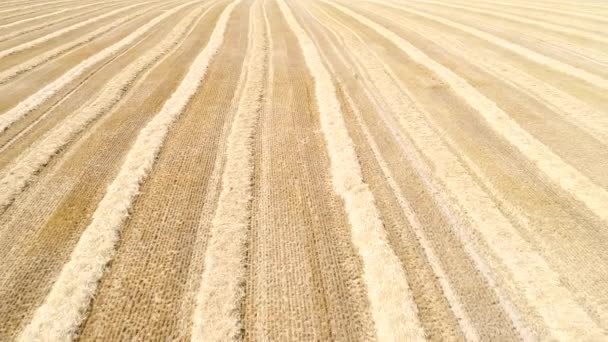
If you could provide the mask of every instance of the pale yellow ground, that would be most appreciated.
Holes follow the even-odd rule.
[[[374,340],[491,341],[541,340],[608,341],[608,4],[602,1],[382,0],[110,0],[13,0],[0,3],[0,340],[124,340],[370,341]]]

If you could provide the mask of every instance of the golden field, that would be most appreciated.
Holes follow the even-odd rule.
[[[424,341],[608,341],[608,3],[598,0],[493,1],[489,0],[9,0],[0,3],[0,341]]]

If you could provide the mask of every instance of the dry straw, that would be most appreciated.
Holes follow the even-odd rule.
[[[113,257],[121,228],[128,215],[128,211],[139,191],[140,184],[144,181],[151,169],[173,122],[180,116],[204,79],[210,62],[222,44],[227,21],[235,5],[234,3],[226,7],[212,33],[208,44],[196,58],[181,84],[166,102],[161,110],[142,130],[128,153],[122,166],[94,213],[90,224],[83,233],[69,260],[62,270],[41,307],[36,310],[32,320],[20,335],[19,341],[46,340],[60,341],[72,339],[88,308],[91,300],[97,291],[98,283],[104,272],[105,266]],[[170,14],[192,3],[186,3],[166,13]]]
[[[289,26],[295,34],[303,52],[306,63],[315,82],[315,94],[319,111],[322,130],[326,141],[331,164],[331,178],[335,190],[343,200],[352,230],[352,239],[363,261],[363,277],[367,290],[378,339],[382,341],[405,341],[424,340],[425,334],[419,321],[417,307],[413,300],[405,272],[399,260],[390,246],[372,194],[367,184],[363,182],[361,170],[352,141],[346,128],[331,76],[325,67],[314,43],[297,21],[283,0],[279,0],[278,4]]]

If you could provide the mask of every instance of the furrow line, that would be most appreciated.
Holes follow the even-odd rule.
[[[276,2],[272,1],[265,7],[272,36],[271,71],[264,110],[256,135],[256,177],[250,248],[248,252],[248,271],[246,300],[244,306],[245,340],[347,340],[370,341],[376,335],[362,278],[363,270],[361,260],[352,242],[347,215],[342,200],[331,185],[330,162],[314,98],[314,81],[308,69],[295,34],[291,31]]]
[[[254,143],[256,147],[254,165],[254,193],[252,207],[252,223],[249,236],[247,256],[248,260],[247,277],[245,281],[246,289],[246,297],[243,312],[243,316],[245,337],[243,340],[247,341],[251,340],[250,336],[254,336],[256,329],[255,319],[251,317],[257,317],[254,312],[254,308],[263,308],[258,303],[257,296],[260,292],[256,285],[256,281],[255,277],[259,272],[260,265],[264,264],[257,259],[260,248],[257,244],[257,240],[261,237],[261,223],[263,200],[267,193],[263,186],[270,184],[270,179],[269,172],[264,169],[263,165],[270,165],[270,153],[264,150],[263,136],[268,129],[268,124],[265,119],[269,112],[272,104],[272,96],[274,92],[275,70],[274,53],[276,46],[276,39],[273,34],[267,10],[267,4],[268,0],[262,0],[262,10],[263,14],[268,48],[267,81],[263,96],[265,100],[261,116],[258,120],[258,127],[256,127],[256,135]],[[270,223],[263,226],[270,227]]]
[[[227,143],[225,164],[222,179],[222,187],[211,229],[211,236],[206,253],[201,283],[193,318],[192,339],[196,341],[227,341],[240,339],[243,326],[240,311],[245,292],[244,287],[246,272],[245,262],[248,234],[251,223],[251,206],[253,183],[253,139],[259,116],[262,109],[262,96],[266,79],[268,59],[268,45],[258,0],[250,11],[250,38],[247,53],[251,55],[248,60],[247,74],[243,92]]]
[[[559,89],[534,76],[530,75],[515,67],[498,59],[491,55],[487,55],[463,43],[458,44],[452,40],[445,37],[444,33],[432,31],[424,28],[408,26],[407,29],[414,31],[437,45],[442,46],[447,50],[456,55],[461,55],[467,60],[475,61],[475,65],[485,72],[500,79],[505,83],[524,90],[530,95],[556,113],[561,114],[566,120],[582,129],[603,143],[608,144],[608,117],[602,112],[591,107],[582,101],[566,92]],[[383,15],[384,17],[396,24],[401,26],[400,17]]]
[[[81,322],[92,298],[95,294],[99,280],[103,274],[106,264],[112,259],[123,222],[127,218],[129,209],[139,190],[140,186],[153,166],[155,159],[172,124],[180,115],[204,79],[209,63],[223,42],[223,37],[229,16],[238,2],[234,2],[226,7],[212,33],[208,44],[196,58],[184,79],[178,88],[165,103],[162,109],[141,131],[126,158],[116,178],[108,188],[107,192],[93,215],[92,222],[83,233],[68,262],[64,267],[42,306],[38,308],[32,320],[19,337],[23,342],[45,336],[52,339],[70,339]],[[185,3],[180,8],[190,4]]]
[[[154,167],[141,187],[137,199],[133,202],[130,215],[121,231],[120,243],[110,269],[103,277],[81,336],[87,340],[156,339],[191,340],[192,315],[203,270],[205,253],[211,225],[220,191],[222,171],[224,163],[226,142],[245,81],[247,60],[244,54],[248,39],[248,5],[243,4],[235,8],[228,22],[223,44],[209,65],[205,80],[167,136]],[[213,20],[204,19],[206,37],[210,34],[227,2],[220,0],[221,6],[213,6]],[[136,273],[142,282],[134,286],[121,286]],[[152,328],[150,322],[163,322],[162,332]],[[141,244],[141,237],[146,237],[147,244]],[[185,153],[173,153],[177,149]],[[138,325],[142,330],[131,328]],[[164,200],[171,197],[171,203]]]
[[[109,105],[104,112],[93,119],[91,127],[81,131],[82,136],[68,141],[65,145],[70,145],[69,151],[65,151],[67,156],[59,158],[58,165],[52,165],[50,173],[43,176],[57,176],[58,169],[64,166],[66,158],[71,157],[82,148],[82,142],[95,136],[100,126],[116,115],[115,111],[130,112],[136,111],[134,103],[140,103],[133,98],[135,93],[147,88],[145,85],[150,74],[156,74],[155,79],[159,78],[160,71],[156,70],[169,58],[178,58],[173,55],[177,49],[183,49],[184,38],[177,38],[178,34],[184,30],[188,21],[192,21],[191,17],[207,7],[206,3],[199,9],[193,10],[192,14],[183,18],[171,25],[171,29],[163,28],[154,33],[152,37],[146,37],[146,41],[140,41],[133,45],[122,54],[124,61],[117,66],[113,66],[113,77],[103,84],[108,93],[114,94],[120,91],[123,95],[111,96],[105,95],[101,92],[72,111],[64,119],[63,126],[59,125],[53,130],[45,131],[41,139],[34,142],[40,145],[45,138],[63,130],[71,130],[69,123],[73,120],[82,122],[82,113],[102,109],[93,107],[93,103],[104,103],[103,98],[112,101],[121,96],[114,105]],[[212,6],[190,24],[183,36],[187,38],[202,19],[206,19]],[[66,193],[73,190],[64,183],[60,190]],[[26,240],[19,236],[20,240],[11,240],[10,245],[15,245]],[[0,241],[4,240],[6,231],[0,230]],[[82,175],[71,174],[70,179],[80,179]],[[52,209],[49,213],[40,216],[50,215],[57,207],[47,204]],[[34,196],[30,192],[31,197],[40,196],[49,198],[52,196],[39,194]],[[36,184],[46,191],[47,184]],[[3,220],[8,225],[15,225],[13,221]],[[170,49],[166,50],[170,42],[174,42]],[[49,166],[45,163],[45,173]],[[151,96],[144,92],[143,97]],[[67,146],[63,146],[60,150],[62,152]],[[170,25],[164,21],[163,26]],[[160,109],[160,105],[154,104],[157,108]],[[147,102],[145,107],[151,107]],[[213,1],[208,3],[216,5]],[[130,103],[124,103],[125,99]],[[56,190],[54,194],[61,192]],[[42,221],[36,224],[42,225]],[[95,119],[100,116],[100,120]],[[145,120],[145,116],[141,120]],[[0,257],[4,254],[0,253]]]
[[[600,52],[599,50],[592,51],[579,45],[563,42],[550,42],[542,38],[536,39],[536,42],[540,45],[545,45],[549,47],[563,51],[574,56],[579,59],[588,61],[604,68],[608,68],[608,54]]]
[[[510,51],[527,59],[586,82],[594,86],[604,89],[608,89],[608,80],[602,77],[590,73],[584,70],[546,56],[524,47],[469,26],[461,24],[445,18],[410,8],[400,6],[396,6],[389,3],[380,3],[384,6],[395,9],[414,14],[421,17],[434,21],[446,26],[454,28],[467,33],[473,36]],[[371,1],[377,3],[377,1]]]
[[[134,80],[145,70],[157,61],[181,40],[188,30],[188,21],[184,21],[154,49],[139,58],[130,65],[121,73],[110,80],[105,89],[98,97],[83,106],[72,116],[65,120],[64,124],[56,127],[20,156],[8,172],[1,174],[0,184],[7,190],[0,195],[0,208],[8,206],[14,199],[27,185],[34,174],[42,167],[66,144],[92,121],[104,113],[108,112],[125,94]],[[157,17],[123,39],[123,45],[131,44],[136,38],[144,34],[163,20],[176,13],[182,8],[199,0],[195,0],[177,7]]]
[[[608,321],[604,302],[591,293],[598,293],[602,291],[575,285],[586,263],[592,259],[596,263],[601,263],[601,257],[597,255],[589,256],[595,252],[586,240],[598,239],[597,235],[593,236],[590,232],[584,232],[584,238],[579,236],[566,247],[562,245],[568,239],[572,239],[576,232],[572,231],[566,236],[564,231],[579,227],[582,222],[571,221],[567,223],[562,221],[558,215],[550,220],[546,219],[542,213],[527,213],[522,210],[521,203],[502,193],[493,183],[498,181],[487,176],[482,170],[468,155],[466,149],[459,146],[441,126],[440,122],[429,118],[435,128],[436,133],[461,160],[463,164],[474,176],[479,184],[491,197],[496,204],[514,224],[519,229],[524,231],[520,234],[534,246],[540,246],[545,255],[551,263],[550,267],[556,267],[562,277],[567,280],[570,286],[576,286],[574,293],[580,303],[586,307],[600,325]],[[548,101],[542,97],[547,97],[553,100],[553,104],[546,102],[547,107],[554,108],[555,113],[571,109],[574,116],[577,111],[573,107],[577,102],[568,102],[569,94],[563,92],[563,101],[554,94],[542,93],[538,94],[538,101]],[[479,67],[485,57],[475,55],[472,49],[464,44],[457,44],[453,41],[440,39],[435,42],[456,54],[471,51],[472,55],[467,54],[463,57],[467,60],[475,60]],[[549,196],[546,200],[553,201],[552,183],[541,180],[532,179],[529,184],[537,184],[549,188]],[[540,84],[529,84],[532,92],[543,89],[542,81],[537,80]],[[501,63],[494,68],[489,67],[486,72],[492,74],[506,65]],[[504,75],[517,79],[519,70],[513,69]],[[430,38],[436,34],[426,31],[420,32],[425,38],[433,40],[437,38]],[[535,207],[539,205],[535,195],[525,201],[536,202],[528,204]],[[591,110],[583,105],[579,110],[582,114]],[[602,279],[602,273],[595,271],[595,275],[598,279]],[[561,253],[557,255],[555,244],[559,244]],[[552,236],[543,232],[544,229],[550,230]],[[579,126],[574,118],[566,118]],[[601,127],[603,123],[599,119],[596,126]],[[502,80],[508,84],[513,84],[506,78]],[[599,130],[595,130],[598,135],[603,133]],[[561,261],[556,263],[555,259],[549,258],[556,258]],[[408,29],[419,30],[409,26]],[[522,173],[530,172],[524,169]],[[519,177],[513,174],[509,177]],[[440,30],[438,35],[444,34]],[[550,116],[546,120],[553,120]],[[557,230],[554,226],[561,226]],[[393,75],[393,79],[399,79]]]
[[[34,183],[23,192],[0,218],[0,245],[7,246],[0,254],[8,256],[0,267],[0,289],[0,316],[6,316],[6,325],[0,328],[0,337],[15,339],[45,298],[84,230],[88,225],[95,210],[118,171],[135,138],[152,116],[160,110],[164,102],[179,85],[191,63],[205,45],[223,7],[212,1],[203,3],[203,9],[187,8],[165,21],[142,41],[132,46],[124,56],[104,70],[106,74],[117,75],[131,63],[161,43],[192,10],[201,13],[206,4],[212,3],[212,11],[198,17],[191,25],[186,37],[175,47],[135,80],[127,93],[110,111],[94,121],[80,134],[69,142],[38,174]],[[127,294],[128,300],[119,299],[120,306],[112,305],[116,314],[109,320],[106,310],[101,321],[95,319],[92,305],[85,322],[77,333],[79,340],[90,340],[91,330],[99,332],[92,339],[114,340],[128,337],[133,330],[123,331],[123,327],[145,326],[163,317],[163,336],[176,336],[169,322],[179,317],[167,313],[157,300],[151,313],[136,303],[143,298],[135,294]],[[148,257],[158,262],[160,251],[149,244],[140,246],[138,237],[132,247],[127,246],[125,225],[111,270],[102,279],[117,271],[118,256],[133,253],[140,248],[146,251],[136,259],[135,268],[140,266],[152,274],[156,274],[144,259]],[[189,264],[188,248],[180,244],[179,255],[167,251],[169,257],[175,257],[158,281],[169,283],[176,280],[170,276],[177,267],[176,262]],[[188,229],[180,229],[177,235],[173,229],[167,236],[182,242],[188,242]],[[176,207],[163,200],[153,201],[157,208],[169,208],[171,220],[175,218]],[[141,213],[152,223],[154,234],[160,233],[157,220],[145,210]],[[160,338],[157,334],[147,335],[151,330],[145,329],[142,334],[136,334],[139,339]],[[173,298],[175,286],[162,291],[163,298]],[[134,204],[128,221],[132,223],[139,211]],[[104,281],[101,282],[93,304],[99,302]],[[102,87],[112,78],[99,75],[95,78],[104,79]],[[171,193],[175,205],[175,196],[182,196],[184,192]],[[143,278],[142,272],[126,273],[129,278],[136,273]],[[38,257],[44,258],[44,264],[37,264]],[[53,246],[53,254],[48,254],[48,246]],[[76,112],[77,107],[65,110],[71,113]],[[142,187],[140,197],[147,191]],[[11,236],[10,230],[20,233]],[[38,210],[30,211],[33,204]],[[122,292],[112,291],[116,295]]]
[[[14,0],[12,1],[6,1],[1,4],[2,9],[10,8],[13,6],[17,6],[30,5],[39,1],[37,0],[24,0],[22,1],[18,0]]]
[[[469,12],[493,16],[519,23],[527,24],[556,32],[602,43],[608,43],[608,39],[605,35],[601,35],[590,32],[586,32],[578,29],[554,24],[526,18],[515,15],[497,12],[496,11],[474,8],[467,6],[463,6],[439,1],[419,0],[415,0],[415,2],[426,4],[437,5],[450,8],[459,9]]]
[[[604,160],[608,155],[604,150],[606,131],[600,129],[602,122],[606,122],[602,103],[606,101],[601,92],[597,92],[597,103],[585,103],[586,95],[597,91],[570,79],[535,66],[460,32],[442,27],[426,20],[375,6],[356,8],[359,13],[385,26],[467,81],[481,93],[494,102],[528,133],[585,176],[598,187],[608,190],[608,179],[599,160]],[[408,59],[412,69],[425,76],[416,79],[406,78],[407,68],[389,56],[388,61],[406,84],[412,88],[443,126],[450,129],[458,125],[462,128],[449,131],[471,148],[467,153],[479,157],[483,150],[492,149],[496,151],[477,161],[481,163],[494,158],[496,163],[486,165],[486,172],[494,171],[492,181],[500,185],[523,176],[524,182],[537,183],[541,186],[521,200],[530,204],[532,197],[543,197],[542,203],[577,209],[575,215],[597,223],[601,220],[588,210],[578,201],[545,176],[518,151],[492,132],[474,111],[461,101],[451,96],[451,89],[428,70]],[[483,134],[474,140],[487,141],[480,150],[473,148],[474,126],[479,126]],[[440,97],[443,101],[453,102],[460,110],[433,105],[432,96]],[[498,163],[511,159],[522,167],[518,172],[510,161],[499,168]],[[520,185],[501,190],[511,194],[524,184],[515,182]],[[401,51],[389,43],[394,54],[400,55]],[[454,111],[453,119],[448,119],[449,111]],[[404,14],[408,19],[409,25],[404,24]],[[466,125],[467,117],[474,118]],[[519,171],[527,169],[527,175]],[[509,173],[513,174],[508,177],[501,177]],[[511,78],[508,69],[514,73]],[[563,99],[558,97],[560,93],[564,95]],[[594,72],[601,73],[599,68]],[[470,56],[466,51],[472,51]]]
[[[218,203],[219,194],[221,193],[221,185],[226,156],[224,151],[225,147],[217,148],[217,151],[206,186],[205,196],[201,199],[203,204],[200,209],[200,219],[196,222],[197,227],[193,245],[193,250],[187,273],[188,274],[185,284],[184,294],[185,300],[182,301],[179,311],[179,325],[190,337],[193,335],[194,315],[196,309],[198,294],[200,291],[201,275],[204,271],[205,257],[206,251],[209,241],[208,235]],[[248,61],[249,56],[245,55],[239,72],[240,72],[233,94],[229,112],[221,125],[221,132],[218,137],[217,146],[225,146],[229,135],[232,121],[238,106],[240,95],[243,91],[244,79],[248,76],[243,71]],[[232,20],[237,19],[233,16]]]
[[[454,315],[458,327],[468,341],[479,341],[480,338],[465,309],[461,300],[450,283],[449,277],[445,273],[436,252],[431,245],[428,237],[423,229],[423,225],[399,188],[398,184],[373,135],[365,122],[364,115],[353,99],[353,95],[349,94],[348,85],[361,82],[363,77],[367,83],[366,68],[377,68],[371,64],[374,57],[370,57],[368,52],[352,45],[351,38],[339,33],[337,28],[331,26],[334,24],[347,30],[354,35],[351,30],[321,8],[317,8],[331,23],[324,22],[310,11],[314,19],[322,27],[329,31],[342,45],[335,42],[331,43],[337,59],[345,66],[353,66],[357,76],[353,78],[348,77],[346,71],[341,71],[328,62],[331,72],[336,76],[341,92],[342,99],[354,118],[354,125],[360,129],[363,140],[369,147],[374,159],[378,164],[379,170],[388,184],[389,190],[396,201],[399,209],[404,215],[405,222],[409,225],[424,258],[424,262],[428,262],[433,275],[433,280],[437,279],[438,286],[450,309],[450,314]],[[453,338],[453,335],[442,335],[432,336],[431,330],[425,327],[429,339],[440,339]],[[367,87],[360,87],[365,97],[371,99],[372,90]],[[443,320],[437,316],[429,316],[438,321]],[[402,239],[410,239],[403,235]],[[422,313],[420,319],[424,321]],[[326,56],[325,60],[331,60]],[[399,258],[407,258],[407,255]],[[380,111],[380,107],[375,110]]]
[[[501,19],[490,21],[482,20],[483,17],[475,18],[473,13],[465,14],[465,21],[471,22],[471,27],[474,23],[484,26],[479,30],[501,37],[514,43],[528,48],[546,56],[584,70],[595,75],[596,71],[587,67],[587,63],[595,64],[601,68],[607,65],[608,56],[600,47],[600,43],[587,41],[583,44],[575,42],[567,36],[547,30],[522,30],[520,26],[516,23],[505,23],[508,27],[501,26],[501,21],[506,19]],[[438,10],[434,15],[441,15],[446,16]],[[598,76],[605,77],[606,73],[597,73]],[[575,59],[564,59],[570,54]],[[376,5],[374,11],[380,9]],[[426,21],[429,19],[419,18],[421,20]],[[383,9],[394,12],[388,8]],[[579,42],[581,40],[574,37]],[[497,30],[498,26],[502,29]]]
[[[19,0],[16,0],[12,1],[7,1],[3,2],[0,6],[2,9],[11,8],[14,6],[19,6],[28,5],[32,3],[36,3],[38,1],[34,0],[25,0],[21,1]]]
[[[522,322],[519,314],[514,308],[512,303],[498,286],[493,273],[489,268],[484,260],[471,245],[468,238],[463,233],[464,229],[452,211],[446,203],[450,203],[444,198],[438,198],[439,191],[433,182],[429,172],[425,170],[424,163],[415,150],[411,148],[409,144],[402,139],[401,132],[395,129],[400,126],[407,129],[407,125],[402,122],[403,118],[398,116],[400,123],[396,122],[386,114],[380,102],[386,103],[394,113],[406,113],[411,112],[413,108],[399,100],[403,97],[399,89],[393,86],[389,71],[378,56],[349,42],[346,46],[352,53],[355,65],[363,78],[363,83],[367,85],[363,87],[364,94],[371,100],[379,115],[403,152],[404,157],[413,165],[425,186],[431,190],[442,212],[453,228],[457,228],[456,232],[464,247],[465,252],[473,262],[475,267],[483,276],[488,285],[496,294],[499,304],[507,314],[520,336],[527,341],[532,340],[529,330]],[[349,32],[363,46],[367,46],[360,36],[350,28],[332,18],[332,20]],[[461,304],[455,303],[454,308],[458,311]],[[394,187],[395,195],[400,192]],[[462,331],[466,331],[470,329],[465,326]],[[377,160],[382,166],[382,158]],[[370,144],[375,145],[372,137]],[[414,215],[414,222],[418,221]],[[451,293],[448,289],[445,293]],[[467,316],[463,313],[463,317]]]
[[[124,24],[129,22],[134,19],[143,15],[158,6],[155,6],[118,19],[94,31],[89,33],[74,41],[69,42],[35,57],[20,64],[0,72],[0,85],[5,84],[16,77],[37,67],[51,61],[60,56],[78,47],[88,43],[105,34],[110,32]]]
[[[59,18],[56,20],[50,21],[46,21],[38,25],[33,26],[29,26],[25,28],[18,30],[12,30],[8,33],[0,36],[0,42],[3,42],[7,40],[39,30],[48,28],[60,23],[71,20],[75,18],[81,17],[101,10],[105,10],[105,7],[109,7],[116,6],[113,2],[118,2],[118,0],[114,1],[107,1],[103,2],[103,5],[95,4],[97,7],[91,10],[77,13],[69,16]],[[81,7],[88,7],[88,5],[84,5],[86,6]]]
[[[401,193],[393,175],[384,159],[380,150],[362,119],[361,114],[348,94],[344,94],[355,114],[356,119],[373,152],[376,159],[380,165],[386,179],[401,208],[414,232],[418,240],[433,271],[436,275],[441,288],[454,314],[457,318],[459,325],[467,340],[468,341],[480,341],[479,337],[470,320],[469,316],[464,309],[460,299],[452,287],[447,276],[442,268],[441,263],[422,228],[420,221],[407,201]]]
[[[246,333],[245,340],[303,340],[349,340],[372,341],[376,335],[363,278],[363,267],[361,258],[352,242],[351,229],[342,199],[331,186],[330,160],[314,96],[314,80],[310,73],[295,34],[291,31],[277,4],[273,2],[267,5],[269,24],[273,33],[273,74],[267,104],[260,125],[256,153],[256,190],[251,249],[248,253],[249,258],[247,300],[245,308]],[[299,16],[298,10],[293,8],[294,15]]]
[[[544,0],[543,3],[553,6],[557,8],[562,8],[566,9],[566,7],[572,7],[567,10],[580,9],[587,11],[595,11],[600,10],[598,11],[608,10],[608,7],[605,7],[596,2],[596,4],[586,0],[584,8],[582,8],[581,3],[575,1],[574,3],[570,2],[571,3],[560,1],[550,1]],[[522,3],[522,1],[510,1],[507,3]],[[527,1],[523,1],[523,3],[528,3]]]
[[[515,41],[512,39],[522,39],[522,42],[517,44],[531,47],[532,50],[541,51],[540,53],[547,55],[551,58],[562,61],[563,55],[571,55],[578,61],[572,62],[565,61],[566,64],[573,63],[578,63],[570,65],[586,70],[592,74],[596,71],[587,69],[581,62],[585,62],[593,64],[605,69],[608,65],[608,55],[602,49],[593,48],[602,45],[595,43],[581,45],[565,39],[564,40],[563,35],[555,34],[545,30],[538,30],[531,32],[528,30],[522,30],[514,23],[513,30],[508,30],[502,29],[501,33],[506,35],[508,40]],[[496,22],[489,22],[477,21],[492,31],[499,26]],[[374,12],[380,8],[377,4],[369,3],[374,8]],[[389,8],[384,8],[385,11],[389,11],[393,14],[396,13]],[[600,76],[606,76],[603,72]],[[420,18],[425,21],[428,19]]]
[[[409,56],[417,63],[424,66],[442,78],[448,84],[455,94],[478,112],[498,135],[503,137],[517,148],[543,172],[551,181],[560,186],[574,197],[584,204],[602,220],[608,221],[608,192],[595,184],[573,167],[565,162],[546,146],[542,144],[510,118],[508,114],[501,109],[493,102],[478,91],[467,82],[449,69],[433,60],[420,50],[391,31],[371,20],[341,5],[330,3],[335,7],[382,35]]]
[[[403,155],[413,167],[423,182],[425,187],[429,189],[441,211],[450,224],[454,231],[462,242],[466,252],[497,296],[500,305],[505,309],[517,330],[524,340],[529,341],[535,340],[520,318],[520,314],[515,308],[510,299],[499,286],[494,273],[489,267],[485,258],[481,256],[474,246],[458,216],[450,204],[450,199],[445,196],[443,191],[436,185],[424,159],[416,149],[412,147],[411,139],[406,136],[416,139],[416,135],[412,135],[408,127],[413,118],[405,121],[402,115],[397,115],[398,123],[391,117],[385,113],[380,102],[385,102],[391,108],[390,112],[399,113],[406,113],[410,118],[413,114],[420,115],[414,107],[400,100],[403,96],[400,91],[392,86],[393,81],[385,76],[388,70],[383,66],[376,66],[371,63],[380,57],[368,54],[356,48],[356,53],[366,60],[366,70],[360,70],[365,76],[365,82],[371,83],[370,90],[364,87],[367,97],[371,99],[381,115],[379,116],[385,124],[403,152]],[[441,145],[435,146],[432,141],[424,140],[421,144],[435,150],[441,150]],[[428,130],[431,126],[424,122],[419,130],[415,125],[412,132]],[[354,35],[362,44],[366,44],[356,33],[346,26],[342,25]],[[397,127],[403,127],[406,131],[397,130]],[[427,136],[437,136],[426,133]],[[348,48],[355,48],[350,44]],[[384,100],[379,99],[380,95]]]
[[[0,29],[4,29],[8,28],[33,21],[42,19],[47,17],[61,14],[73,10],[91,6],[96,4],[87,4],[89,5],[79,6],[74,8],[62,9],[49,13],[27,18],[9,23],[7,24],[0,25]]]
[[[557,274],[553,272],[542,257],[538,254],[524,241],[505,216],[493,205],[493,201],[487,195],[475,182],[453,154],[443,146],[437,133],[432,132],[433,125],[429,124],[416,109],[416,104],[411,103],[397,112],[408,113],[408,121],[400,116],[399,120],[401,124],[409,133],[414,141],[415,146],[435,164],[435,173],[442,181],[447,188],[449,194],[457,198],[455,202],[464,208],[463,214],[472,222],[472,226],[483,238],[500,258],[500,262],[506,265],[516,284],[543,319],[545,325],[560,338],[571,338],[576,339],[585,336],[590,339],[601,339],[605,337],[602,331],[578,304],[567,289],[562,286]],[[370,28],[375,29],[390,40],[391,32],[342,6],[335,4],[331,4]],[[421,174],[428,174],[424,166],[416,166]],[[443,196],[440,190],[433,190],[434,195]],[[495,228],[491,230],[480,229],[489,225]],[[420,117],[419,122],[413,121],[415,117]],[[384,85],[382,90],[390,88]],[[414,59],[414,54],[407,54]],[[422,54],[417,52],[417,58]],[[405,153],[409,158],[411,153]],[[412,97],[406,93],[408,99]]]
[[[26,0],[20,1],[22,0],[17,0],[9,1],[11,0],[3,2],[3,3],[1,7],[4,8],[10,8],[11,6],[18,5],[27,5],[38,2],[36,1],[38,0]]]
[[[59,5],[48,6],[43,8],[31,10],[27,12],[23,12],[0,18],[0,24],[9,24],[15,21],[18,21],[33,16],[37,16],[48,12],[58,8],[69,7],[69,4],[63,5],[59,4]],[[96,0],[87,0],[72,5],[79,5],[90,2],[94,1]]]
[[[0,134],[5,131],[8,127],[34,110],[50,98],[67,84],[83,74],[88,69],[102,60],[115,54],[142,36],[158,23],[168,16],[167,13],[175,13],[172,9],[171,12],[165,12],[161,14],[129,35],[118,42],[106,48],[76,65],[67,71],[60,77],[56,79],[6,112],[0,115]],[[132,5],[128,7],[138,6]]]
[[[362,131],[386,179],[404,214],[424,252],[425,256],[438,279],[440,286],[446,297],[455,316],[456,316],[461,329],[468,341],[479,341],[479,337],[458,296],[450,284],[449,279],[445,273],[437,256],[427,237],[417,216],[407,201],[403,196],[396,181],[381,152],[374,138],[367,127],[362,117],[361,113],[348,93],[344,91],[344,96],[346,100],[353,112],[357,123]],[[369,95],[369,90],[365,88],[365,92]],[[334,70],[332,74],[338,74]]]
[[[331,163],[332,182],[335,190],[342,198],[352,227],[353,241],[363,259],[365,281],[378,339],[384,341],[423,340],[425,335],[418,318],[417,311],[405,273],[397,257],[389,246],[386,234],[371,192],[362,179],[360,166],[351,140],[346,129],[331,77],[324,65],[314,43],[297,21],[283,0],[278,0],[280,9],[299,42],[307,64],[315,82],[315,91],[322,129],[326,141]],[[390,284],[383,281],[388,275],[391,279]]]
[[[74,2],[74,0],[60,0],[56,1],[53,1],[42,3],[33,4],[28,6],[20,7],[16,8],[12,8],[4,10],[0,10],[0,14],[12,12],[16,11],[27,10],[32,8],[50,5],[60,4],[66,2]],[[6,19],[4,18],[0,18],[1,19]]]
[[[498,5],[508,7],[512,7],[524,9],[529,9],[541,11],[563,15],[573,17],[586,19],[593,20],[601,22],[608,23],[608,19],[604,17],[585,13],[579,13],[571,11],[566,11],[548,7],[530,6],[528,4],[524,5],[512,3],[489,1],[483,1],[483,3],[486,4]]]
[[[93,6],[98,6],[101,4],[106,4],[115,2],[119,2],[121,0],[110,0],[112,1],[96,2],[90,3],[73,7],[62,9],[57,10],[50,13],[43,14],[38,16],[30,17],[19,20],[6,24],[0,25],[0,29],[4,29],[38,20],[43,19],[48,17],[62,14],[68,12],[74,11]],[[45,26],[49,24],[49,22],[45,22]],[[0,38],[0,41],[4,40]]]
[[[30,111],[21,121],[17,121],[10,125],[0,137],[0,157],[17,143],[23,142],[23,138],[28,139],[26,136],[37,129],[40,137],[52,129],[53,125],[44,130],[38,125],[59,110],[63,111],[65,116],[70,115],[78,109],[89,103],[95,96],[82,96],[82,89],[92,85],[88,81],[97,75],[99,71],[111,65],[124,55],[129,53],[133,48],[147,41],[149,34],[157,31],[153,29],[136,40],[127,47],[95,64],[74,80],[69,82],[55,93],[44,103]],[[171,2],[153,6],[151,12],[158,11],[158,13],[146,12],[110,32],[95,39],[87,44],[92,45],[81,48],[87,50],[82,58],[78,58],[80,50],[59,57],[61,65],[75,66],[107,47],[115,44],[117,40],[124,38],[157,15],[171,6]],[[56,62],[45,63],[36,67],[42,70],[36,70],[28,75],[28,79],[20,78],[11,80],[15,87],[21,87],[22,82],[30,80],[46,86],[48,81],[62,76],[66,71],[58,70],[53,70]],[[5,158],[0,158],[0,179],[4,176],[4,172],[11,160],[16,160],[19,154],[4,154]],[[95,95],[102,89],[94,86],[91,94]],[[49,69],[55,72],[47,77],[44,72]],[[114,75],[108,75],[102,82],[108,82]],[[58,109],[70,102],[75,103],[64,109]],[[118,38],[112,39],[113,34],[119,34]],[[12,84],[5,84],[4,88],[13,86]],[[65,56],[70,62],[63,62]],[[25,150],[27,146],[22,146],[21,150]],[[35,140],[31,140],[28,145],[32,144]],[[78,55],[72,58],[72,53]],[[80,100],[75,99],[80,95]]]
[[[2,51],[0,51],[0,59],[1,59],[14,54],[37,46],[62,35],[84,27],[88,25],[123,12],[127,11],[132,8],[148,3],[146,2],[133,4],[108,12],[87,20],[75,24],[33,40]]]

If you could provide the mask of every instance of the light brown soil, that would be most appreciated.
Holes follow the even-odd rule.
[[[359,341],[415,339],[435,341],[608,340],[608,32],[608,6],[599,1],[544,0],[540,2],[479,0],[311,0],[237,0],[107,1],[30,1],[0,3],[0,76],[126,17],[131,19],[0,83],[0,125],[14,117],[17,104],[35,102],[40,90],[158,17],[164,18],[124,48],[90,66],[0,131],[0,200],[0,273],[0,340],[141,340]],[[135,3],[142,4],[46,41],[49,34]],[[51,141],[90,111],[91,119],[56,146]],[[39,43],[3,57],[2,53],[39,39]]]
[[[328,170],[328,159],[314,106],[304,105],[312,102],[313,84],[297,46],[295,35],[291,34],[276,5],[269,2],[267,7],[272,41],[272,72],[268,103],[260,120],[259,141],[255,153],[259,155],[256,182],[260,184],[254,196],[256,209],[253,219],[251,250],[247,260],[250,297],[246,295],[245,316],[246,340],[365,340],[373,336],[360,277],[361,266],[348,237],[348,224],[339,199],[332,193]]]

